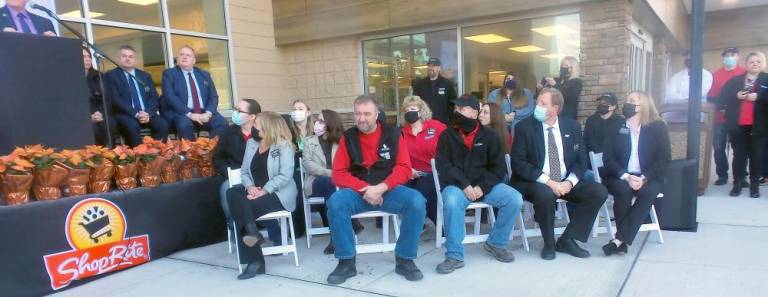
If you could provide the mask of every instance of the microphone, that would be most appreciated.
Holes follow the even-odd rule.
[[[32,6],[33,9],[40,10],[44,12],[50,16],[56,15],[52,12],[52,11],[45,7],[35,3],[33,3]]]

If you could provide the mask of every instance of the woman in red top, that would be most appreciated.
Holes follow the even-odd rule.
[[[768,74],[762,72],[766,65],[766,56],[758,51],[747,55],[746,60],[747,73],[736,76],[727,82],[720,93],[718,105],[720,110],[725,110],[726,121],[725,125],[729,133],[734,153],[733,164],[734,186],[729,195],[734,197],[740,195],[743,181],[746,176],[746,169],[747,159],[749,159],[750,185],[750,197],[759,199],[759,179],[762,172],[762,157],[765,141],[765,133],[767,128],[766,113],[768,97]]]
[[[402,107],[402,115],[405,123],[402,128],[402,141],[404,141],[408,149],[412,168],[412,173],[410,181],[405,185],[420,192],[426,199],[427,213],[427,217],[436,223],[437,209],[437,196],[435,190],[431,167],[431,159],[435,157],[439,136],[447,128],[444,124],[436,120],[432,120],[432,113],[426,102],[422,100],[419,96],[409,96],[404,99]]]

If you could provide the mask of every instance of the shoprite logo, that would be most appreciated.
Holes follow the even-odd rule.
[[[65,222],[65,233],[72,250],[44,256],[45,265],[51,280],[51,287],[56,290],[66,287],[73,281],[127,268],[150,261],[149,239],[147,235],[126,238],[127,223],[122,210],[112,202],[101,198],[90,198],[79,202],[71,208]]]

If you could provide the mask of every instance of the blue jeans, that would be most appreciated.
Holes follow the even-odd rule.
[[[492,228],[487,243],[498,248],[506,248],[508,244],[510,233],[514,226],[515,220],[519,214],[523,202],[521,194],[511,187],[503,183],[499,183],[492,188],[490,192],[485,194],[480,201],[498,208],[495,224]],[[451,185],[442,190],[443,203],[444,223],[446,236],[446,257],[463,261],[464,257],[464,247],[462,243],[465,236],[465,215],[466,207],[472,202],[465,197],[464,191],[455,186]]]
[[[352,259],[356,254],[354,236],[351,220],[352,215],[368,211],[382,211],[399,215],[401,220],[400,235],[397,241],[395,251],[396,256],[405,259],[415,259],[417,255],[419,240],[425,217],[425,200],[419,192],[404,186],[398,186],[383,194],[383,203],[380,207],[368,204],[359,193],[347,188],[335,192],[326,203],[328,211],[327,215],[329,220],[331,237],[335,247],[335,257],[339,259]]]
[[[228,202],[226,193],[230,187],[228,180],[225,180],[220,187],[220,196],[222,209],[224,213],[227,226],[228,229],[232,230],[232,223],[233,221],[230,207]],[[260,221],[256,223],[263,228],[266,228],[270,239],[275,245],[280,245],[282,241],[281,236],[280,226],[276,220],[270,220],[266,221]]]

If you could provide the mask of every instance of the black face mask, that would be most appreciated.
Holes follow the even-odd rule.
[[[419,112],[417,111],[409,111],[405,113],[404,118],[407,123],[412,124],[418,121],[419,119]]]
[[[609,106],[607,105],[601,104],[597,106],[597,111],[600,115],[604,115],[610,112],[609,110]]]
[[[560,70],[560,77],[563,78],[568,77],[570,73],[570,72],[569,68],[563,67],[561,67]]]
[[[473,131],[479,123],[477,119],[472,119],[465,116],[457,111],[454,111],[455,119],[456,121],[456,125],[465,133],[469,133]]]
[[[631,118],[632,117],[636,114],[637,114],[636,107],[637,105],[629,103],[624,103],[622,111],[623,116],[627,119]]]

